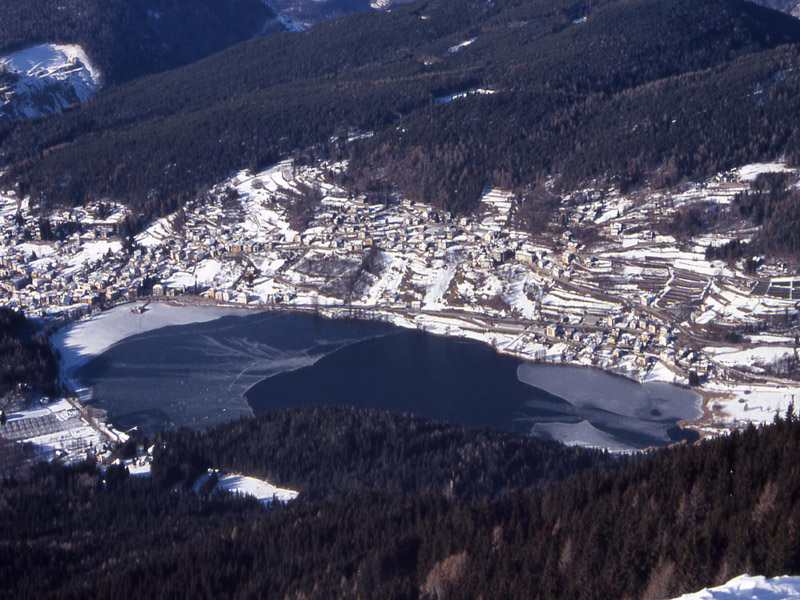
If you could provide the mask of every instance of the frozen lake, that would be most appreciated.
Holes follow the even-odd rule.
[[[91,391],[89,403],[103,409],[114,424],[124,429],[136,426],[145,431],[184,426],[199,428],[277,408],[309,404],[369,407],[473,426],[488,426],[579,444],[622,450],[663,444],[695,434],[677,429],[676,422],[700,417],[700,397],[691,391],[664,384],[640,384],[590,368],[531,364],[497,353],[482,343],[442,337],[370,321],[330,320],[307,314],[155,306],[150,314],[133,316],[128,309],[77,325],[57,341],[73,367],[73,376]],[[85,349],[79,358],[69,355],[76,347]],[[180,325],[166,326],[171,318]],[[93,335],[103,340],[95,344]]]

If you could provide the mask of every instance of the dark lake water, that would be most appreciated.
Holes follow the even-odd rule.
[[[621,449],[659,445],[694,434],[675,428],[675,421],[699,417],[698,396],[684,390],[667,385],[645,386],[592,369],[530,364],[498,353],[482,343],[441,337],[376,322],[331,320],[301,313],[257,313],[225,317],[210,322],[168,327],[124,339],[80,368],[74,375],[93,392],[91,403],[106,411],[110,420],[122,429],[136,426],[145,431],[181,426],[204,427],[249,414],[305,404],[369,407],[473,426],[488,426],[565,441]],[[542,387],[558,395],[535,386],[541,377]]]

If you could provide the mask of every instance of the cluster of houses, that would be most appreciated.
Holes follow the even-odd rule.
[[[632,356],[636,367],[643,369],[651,368],[658,360],[679,373],[696,372],[701,378],[711,373],[711,365],[700,353],[689,348],[679,348],[676,332],[671,326],[658,323],[650,315],[638,314],[633,309],[623,314],[611,314],[580,319],[581,323],[570,324],[567,316],[560,322],[549,323],[545,328],[542,341],[555,342],[563,342],[575,349],[575,353],[594,357],[603,355],[616,360]]]
[[[71,320],[99,307],[148,295],[154,297],[201,294],[217,301],[244,304],[270,304],[295,300],[297,279],[283,277],[293,264],[310,252],[328,253],[359,261],[373,246],[402,257],[415,256],[426,262],[438,257],[456,261],[469,277],[477,278],[512,263],[550,280],[570,279],[584,260],[590,268],[595,258],[582,256],[580,243],[566,230],[555,249],[536,245],[527,234],[509,226],[514,203],[510,195],[493,190],[476,215],[458,217],[409,200],[375,205],[329,186],[306,229],[298,232],[289,227],[287,213],[289,197],[261,194],[255,204],[243,197],[235,218],[226,212],[232,195],[229,189],[187,206],[180,219],[146,242],[123,251],[120,239],[114,235],[124,209],[115,206],[111,219],[90,219],[85,211],[82,226],[71,228],[68,234],[51,241],[36,239],[41,228],[32,216],[6,215],[0,257],[0,303],[25,309],[28,314]],[[551,322],[541,313],[542,339],[547,343],[566,342],[583,353],[610,352],[614,358],[634,354],[638,366],[647,367],[658,357],[677,366],[696,365],[694,356],[683,356],[674,346],[674,330],[643,316],[598,315],[593,323]],[[223,273],[197,278],[198,265],[210,262],[236,264]],[[408,293],[407,309],[424,308],[419,292]],[[279,283],[269,294],[252,286],[266,278]],[[265,274],[262,265],[273,262],[280,266]],[[388,290],[394,300],[407,290]],[[256,204],[270,213],[257,213]],[[73,214],[62,217],[77,220]]]

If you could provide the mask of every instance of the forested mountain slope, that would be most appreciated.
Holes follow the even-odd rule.
[[[45,197],[51,203],[76,203],[92,197],[115,196],[148,214],[163,214],[235,169],[261,167],[309,146],[315,156],[351,157],[350,182],[366,191],[398,185],[407,195],[456,210],[468,210],[488,181],[523,191],[545,176],[560,177],[565,186],[601,175],[629,183],[658,173],[666,180],[712,171],[745,160],[798,152],[798,122],[786,116],[800,113],[799,21],[740,0],[715,0],[699,3],[682,0],[609,0],[586,6],[563,0],[502,0],[493,4],[471,0],[430,0],[407,5],[390,12],[359,13],[306,31],[248,42],[181,69],[139,80],[101,94],[85,105],[43,121],[0,127],[0,151],[8,168],[4,182]],[[343,149],[337,137],[355,129],[375,131],[376,136]],[[450,102],[434,101],[467,90],[484,90]]]
[[[259,34],[277,14],[262,0],[46,0],[0,0],[2,23],[0,30],[0,56],[6,51],[38,43],[79,44],[104,75],[104,83],[115,83],[132,79],[138,76],[184,65]]]
[[[629,459],[615,469],[593,469],[541,490],[512,492],[495,499],[472,499],[432,488],[397,493],[362,491],[315,500],[302,496],[288,505],[264,511],[254,502],[171,490],[167,480],[130,478],[118,467],[101,474],[92,466],[70,469],[44,464],[17,480],[4,480],[0,492],[0,576],[4,582],[0,596],[54,598],[142,596],[168,597],[445,598],[666,598],[721,583],[746,570],[771,576],[800,570],[797,523],[800,518],[800,422],[793,416],[760,430],[753,428],[695,446],[680,446]],[[440,436],[414,419],[390,418],[405,449],[398,455],[412,457],[415,445],[434,443]],[[305,431],[307,439],[326,438],[336,432],[300,409],[296,422],[289,411],[279,419],[290,434]],[[502,456],[504,447],[521,443],[515,435],[498,433],[478,447],[456,442],[453,448],[487,457]],[[350,411],[346,417],[350,437],[368,439],[375,424],[387,420],[364,411]],[[190,434],[190,445],[199,453],[211,452],[227,434],[223,428],[208,435]],[[358,478],[391,478],[395,465],[377,463],[359,473]],[[270,461],[255,444],[239,449],[266,466]],[[483,469],[488,477],[509,467],[490,460]],[[534,455],[516,468],[534,468],[540,464]],[[231,434],[249,426],[244,422],[228,425]],[[329,422],[342,422],[341,413]],[[477,435],[464,431],[465,440]]]

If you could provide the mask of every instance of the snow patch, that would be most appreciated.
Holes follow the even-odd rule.
[[[491,95],[496,93],[495,90],[480,88],[473,88],[445,96],[435,98],[434,103],[447,103],[456,100],[478,95]]]
[[[766,173],[778,173],[792,171],[785,164],[777,162],[771,163],[755,163],[741,167],[736,171],[741,181],[753,181],[760,175]]]
[[[800,577],[792,576],[777,577],[768,579],[762,576],[751,576],[746,574],[735,578],[719,587],[707,588],[697,592],[683,595],[678,600],[784,600],[800,598]]]
[[[236,494],[240,494],[254,497],[263,504],[268,505],[276,500],[284,503],[294,499],[298,496],[298,492],[291,490],[279,488],[266,481],[251,477],[235,474],[225,474],[220,477],[216,488]]]
[[[448,53],[457,53],[462,49],[472,44],[477,38],[471,38],[453,46],[448,49]]]
[[[209,469],[206,473],[200,476],[195,482],[192,489],[197,492],[208,482],[212,475],[217,475],[217,482],[213,490],[253,497],[266,506],[270,506],[274,501],[285,503],[295,499],[298,495],[297,491],[279,488],[264,480],[239,474],[224,473],[215,469]]]

